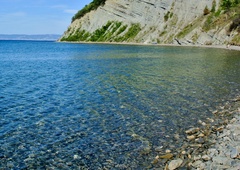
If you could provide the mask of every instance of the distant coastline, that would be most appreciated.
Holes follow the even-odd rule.
[[[62,35],[56,34],[36,34],[32,35],[24,34],[0,34],[0,40],[23,40],[36,41],[34,40],[41,41],[57,41],[60,37]]]

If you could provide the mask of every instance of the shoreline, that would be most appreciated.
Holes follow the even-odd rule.
[[[240,170],[240,96],[237,96],[236,98],[226,103],[222,106],[218,106],[216,110],[211,113],[216,117],[213,119],[206,119],[204,122],[200,120],[198,122],[199,124],[185,131],[185,139],[180,148],[177,148],[175,152],[171,153],[165,152],[167,153],[162,153],[156,156],[152,162],[153,166],[162,163],[162,159],[166,160],[164,164],[164,170],[175,170],[183,168],[195,170],[226,170],[224,169],[233,170]]]
[[[98,44],[115,45],[128,45],[145,46],[152,46],[169,47],[189,47],[206,48],[211,48],[222,49],[229,50],[240,51],[240,46],[226,45],[185,45],[169,44],[151,44],[139,43],[135,43],[119,42],[90,42],[74,41],[58,41],[56,42],[65,43],[82,44]]]

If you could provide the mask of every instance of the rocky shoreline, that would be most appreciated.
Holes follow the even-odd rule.
[[[162,46],[179,47],[194,47],[209,48],[224,49],[231,50],[240,51],[240,46],[230,45],[212,45],[184,45],[168,44],[159,44],[143,43],[135,43],[119,42],[93,42],[77,41],[59,41],[59,40],[56,42],[63,43],[68,43],[85,44],[101,44],[118,45],[129,45],[146,46]]]
[[[152,163],[152,164],[156,164],[165,160],[165,170],[185,169],[200,170],[240,170],[240,96],[235,99],[227,103],[223,106],[219,106],[218,109],[212,112],[214,115],[214,119],[209,118],[204,122],[199,119],[199,124],[185,131],[186,139],[182,145],[178,150],[173,153],[172,154],[170,150],[166,150],[166,153],[156,156]]]

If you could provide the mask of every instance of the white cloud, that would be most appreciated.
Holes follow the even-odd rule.
[[[70,9],[66,9],[65,8],[64,13],[72,14],[76,14],[78,11],[79,10]]]

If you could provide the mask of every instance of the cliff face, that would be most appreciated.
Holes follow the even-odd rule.
[[[88,13],[81,18],[75,20],[61,38],[62,41],[87,41],[110,42],[127,42],[148,43],[171,44],[226,44],[233,41],[240,44],[238,29],[229,30],[236,14],[236,10],[233,17],[231,12],[227,13],[220,10],[220,0],[137,0],[107,0],[104,6],[100,6],[97,10],[92,11]]]

